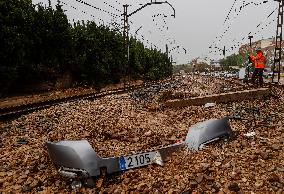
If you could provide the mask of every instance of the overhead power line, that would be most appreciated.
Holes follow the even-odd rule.
[[[257,25],[255,29],[257,30],[258,28],[258,31],[253,34],[255,35],[259,33],[260,31],[261,30],[262,30],[271,25],[275,20],[276,19],[274,19],[268,23],[264,23],[274,14],[277,9],[277,8],[275,9],[264,19]],[[245,40],[249,34],[250,35],[254,33],[252,32],[251,30],[248,34],[243,37],[242,37],[241,41]],[[236,47],[240,46],[240,43],[242,42],[237,42],[237,43],[230,47],[231,48],[233,47],[235,49]],[[232,42],[233,44],[236,40],[236,37]],[[262,25],[266,24],[265,25],[265,26]],[[232,50],[233,50],[233,49],[229,49]]]
[[[80,12],[90,16],[94,18],[94,19],[98,19],[102,22],[103,22],[104,25],[104,21],[100,18],[96,17],[93,15],[86,12],[82,10],[80,10],[77,8],[71,5],[69,5],[63,1],[61,0],[61,3],[74,9],[75,10],[80,11]]]
[[[116,8],[108,3],[104,1],[103,2],[103,3],[112,8],[119,12],[123,12],[122,11]]]
[[[252,2],[245,3],[247,2],[245,1],[244,0],[242,6],[241,6],[237,9],[236,7],[235,10],[235,14],[236,14],[233,19],[233,20],[237,18],[237,17],[241,12],[246,7],[250,5],[254,5],[257,6],[269,2],[267,1],[263,1],[258,3]],[[233,23],[232,21],[231,24],[230,24],[225,28],[223,32],[220,36],[216,36],[215,40],[213,42],[210,46],[209,48],[214,49],[216,46],[216,43],[220,43],[223,38],[227,32],[228,32],[231,27]],[[226,18],[224,23],[229,20],[229,17],[228,17],[232,11],[232,10],[235,5],[235,0]],[[273,13],[277,10],[277,8],[271,12],[266,18],[265,21],[274,14]],[[229,49],[230,48],[233,50],[236,46],[236,45],[240,45],[241,42],[240,41],[235,45],[234,45],[228,48],[227,50],[231,50]],[[261,21],[256,27],[256,28],[260,28],[264,22],[264,21]],[[265,26],[261,28],[262,30],[266,27],[270,25],[274,20],[270,22]],[[242,40],[243,40],[247,37],[243,37]],[[261,32],[260,31],[260,29],[259,31],[254,34]],[[214,50],[212,52],[212,50],[208,53],[214,52]],[[234,42],[236,39],[233,40],[233,41]],[[252,32],[248,33],[251,34]],[[214,46],[215,44],[215,47]]]
[[[122,6],[122,5],[118,0],[114,0],[115,2]]]
[[[61,0],[61,3],[65,5],[70,7],[75,10],[90,16],[91,17],[95,19],[97,19],[101,22],[99,22],[100,24],[105,26],[109,25],[109,27],[113,26],[114,27],[117,29],[122,29],[122,24],[118,24],[118,23],[114,21],[110,22],[112,23],[106,22],[102,19],[91,14],[85,11],[81,10],[74,6],[70,5],[65,2]]]
[[[224,26],[225,24],[228,19],[229,19],[229,14],[230,16],[231,12],[233,9],[235,5],[237,0],[234,0],[233,4],[230,9],[223,23]]]
[[[118,15],[109,11],[102,9],[98,7],[92,5],[84,1],[80,0],[74,0],[85,5],[93,8],[108,14],[112,16],[113,17],[120,17],[120,15]]]
[[[230,19],[230,17],[228,17],[232,11],[230,10],[226,18],[225,19],[224,25],[225,23],[225,22],[236,19],[239,15],[244,9],[246,7],[250,5],[258,6],[268,2],[268,1],[264,0],[266,1],[258,2],[260,3],[250,2],[246,3],[246,1],[243,1],[242,7],[241,5],[238,9],[236,8],[235,7],[235,11],[234,13],[236,14],[233,19]],[[214,40],[212,44],[210,45],[213,46],[216,42],[220,42],[224,36],[230,29],[233,23],[234,22],[232,22],[222,31],[221,35],[216,36],[216,38],[214,38],[218,40],[215,40]],[[235,0],[231,8],[231,9],[234,8],[235,4]]]

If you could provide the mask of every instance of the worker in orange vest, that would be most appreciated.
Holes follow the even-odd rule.
[[[257,49],[256,52],[256,56],[255,56],[251,54],[249,55],[250,59],[253,63],[254,69],[255,67],[252,77],[252,82],[255,83],[255,79],[258,78],[255,76],[258,76],[259,80],[259,85],[262,86],[263,84],[263,74],[265,66],[265,63],[266,59],[261,49]]]

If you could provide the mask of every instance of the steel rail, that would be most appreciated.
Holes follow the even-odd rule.
[[[12,106],[1,108],[0,109],[0,120],[6,120],[15,118],[20,116],[24,114],[30,113],[34,111],[43,109],[56,105],[67,102],[70,102],[78,100],[91,99],[96,99],[111,95],[120,94],[126,93],[134,90],[144,88],[142,87],[147,87],[152,84],[154,83],[152,81],[151,83],[147,83],[139,85],[134,85],[126,87],[118,88],[110,90],[107,90],[99,92],[93,92],[82,94],[77,94],[69,96],[61,97],[52,99],[44,100],[38,102],[34,102]]]
[[[7,120],[19,117],[19,116],[36,111],[37,110],[41,110],[56,105],[67,102],[73,102],[78,100],[95,99],[101,98],[107,96],[126,93],[132,91],[139,89],[148,87],[154,84],[161,83],[161,81],[156,81],[152,82],[148,82],[143,84],[138,85],[134,85],[126,87],[118,88],[110,90],[107,90],[99,92],[93,92],[82,94],[77,94],[69,96],[62,97],[35,102],[31,102],[26,104],[21,104],[19,105],[0,108],[0,120]],[[215,78],[217,79],[231,83],[233,83],[239,86],[248,86],[247,84],[241,83],[237,81],[239,80],[233,79]],[[284,88],[284,85],[276,84],[275,84],[268,82],[270,83],[266,83],[264,84],[270,87],[282,88]]]

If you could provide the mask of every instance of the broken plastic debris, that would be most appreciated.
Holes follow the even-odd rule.
[[[71,188],[74,189],[78,189],[82,187],[82,185],[81,181],[73,181],[71,184]]]
[[[216,138],[215,138],[204,143],[199,146],[199,148],[200,150],[204,148],[205,146],[205,145],[218,140],[221,138],[218,137]]]
[[[206,103],[204,106],[206,108],[213,107],[217,104],[215,103]]]
[[[20,139],[16,142],[19,144],[23,144],[22,145],[28,144],[28,140],[24,139]]]
[[[195,125],[190,128],[189,128],[185,143],[189,149],[190,149],[198,150],[202,144],[207,144],[218,139],[223,138],[227,139],[231,137],[232,133],[232,132],[231,128],[229,124],[229,120],[226,116],[226,118],[220,119],[213,119],[202,122]]]
[[[164,163],[161,156],[160,152],[157,151],[155,156],[153,160],[153,163],[155,163],[161,166],[164,166]]]
[[[106,158],[100,157],[92,147],[87,140],[73,141],[46,142],[50,158],[57,167],[59,167],[59,173],[63,176],[71,178],[82,178],[95,177],[101,175],[101,169],[105,168],[108,175],[116,172],[120,172],[129,169],[144,166],[153,163],[163,166],[164,164],[164,159],[171,153],[182,147],[186,146],[191,149],[198,149],[202,144],[206,144],[217,139],[230,137],[232,133],[228,118],[224,118],[222,119],[213,119],[199,123],[190,128],[185,141],[160,148],[156,151],[148,152],[126,156],[122,156]],[[77,184],[73,187],[79,187],[79,183]],[[131,161],[136,161],[136,165]]]
[[[254,132],[250,132],[243,135],[247,137],[252,137],[256,135],[256,133]]]

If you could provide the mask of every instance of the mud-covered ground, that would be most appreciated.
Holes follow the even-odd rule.
[[[2,193],[125,193],[189,193],[193,192],[202,193],[283,193],[284,181],[284,152],[283,148],[284,138],[283,117],[284,113],[283,104],[284,97],[283,90],[277,89],[275,94],[280,98],[272,97],[268,99],[238,102],[229,104],[219,104],[213,107],[194,106],[177,109],[165,109],[159,104],[165,92],[171,90],[171,95],[183,91],[189,96],[203,95],[223,92],[221,85],[226,86],[227,90],[241,90],[242,86],[208,77],[185,77],[170,86],[156,86],[128,94],[110,96],[95,100],[84,100],[62,104],[22,116],[17,119],[0,123],[1,137],[0,148],[1,152],[0,167],[0,188]],[[105,157],[122,155],[171,144],[185,138],[189,127],[204,120],[232,115],[233,112],[241,113],[241,119],[231,119],[230,122],[235,135],[231,141],[226,142],[222,141],[205,146],[201,151],[195,151],[181,150],[170,156],[163,167],[154,164],[143,168],[135,169],[112,175],[97,180],[95,188],[84,188],[72,190],[68,179],[60,177],[48,156],[44,141],[87,139],[99,155]],[[255,136],[247,138],[244,134],[252,131],[257,132]],[[153,104],[158,105],[152,109]],[[255,112],[255,108],[260,110]]]

